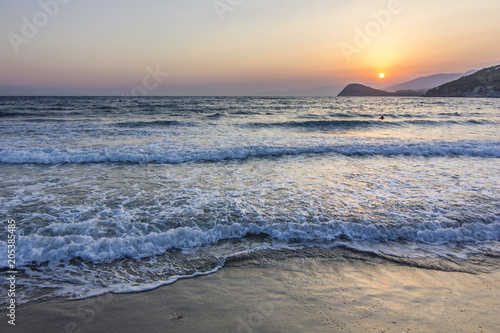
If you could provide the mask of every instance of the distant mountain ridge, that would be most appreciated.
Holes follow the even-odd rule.
[[[431,96],[431,94],[440,94],[444,96],[449,93],[451,96],[472,97],[477,96],[494,97],[498,97],[496,90],[497,85],[492,80],[487,87],[480,82],[490,82],[485,77],[476,77],[476,81],[467,83],[470,85],[474,85],[474,89],[461,93],[457,90],[453,92],[444,91],[434,92],[434,89],[455,81],[472,76],[486,69],[480,71],[474,70],[470,70],[465,73],[444,74],[444,73],[421,77],[402,83],[389,86],[383,90],[369,87],[378,84],[373,83],[364,84],[349,84],[348,86],[338,85],[325,86],[302,90],[274,91],[268,91],[256,94],[256,96],[274,96],[278,97],[289,96],[316,96],[320,97],[337,96]],[[491,69],[498,68],[498,65],[488,68]]]
[[[427,97],[500,97],[500,65],[493,66],[483,69],[471,75],[465,76],[453,81],[429,90],[425,95]]]
[[[340,97],[359,97],[363,96],[372,97],[400,96],[420,96],[424,94],[420,91],[408,90],[400,90],[396,92],[388,92],[383,90],[375,89],[361,84],[353,83],[355,84],[350,84],[343,89],[338,95]]]
[[[393,94],[385,91],[372,88],[361,84],[355,84],[350,84],[343,89],[338,95],[340,97],[345,96],[345,97],[368,96],[393,96]]]
[[[413,80],[402,83],[397,84],[390,86],[385,89],[390,92],[394,92],[400,90],[415,90],[422,91],[422,96],[428,90],[438,86],[458,79],[464,76],[470,75],[476,73],[476,70],[471,70],[465,73],[443,74],[437,74],[424,77],[420,77]]]

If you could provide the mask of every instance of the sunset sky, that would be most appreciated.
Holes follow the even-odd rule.
[[[440,73],[459,73],[500,63],[500,0],[441,0],[437,1],[383,0],[184,0],[67,0],[13,1],[0,0],[0,95],[208,95],[249,95],[271,90],[309,89],[323,86],[373,82],[383,87],[423,76]]]

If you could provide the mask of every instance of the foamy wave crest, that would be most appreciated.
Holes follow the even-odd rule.
[[[500,241],[500,222],[465,224],[450,221],[427,223],[418,226],[406,225],[390,225],[341,222],[337,221],[321,224],[293,223],[274,225],[260,225],[253,223],[246,225],[236,223],[229,225],[219,225],[207,230],[191,227],[182,227],[162,232],[152,232],[142,235],[136,234],[110,238],[98,238],[88,235],[43,236],[38,234],[28,235],[20,238],[16,260],[20,266],[36,263],[68,261],[77,258],[94,263],[107,263],[124,258],[138,259],[165,253],[168,249],[190,249],[206,245],[214,244],[222,240],[242,238],[249,235],[266,235],[273,239],[285,242],[326,243],[334,245],[336,241],[342,242],[347,241],[355,242],[360,241],[376,243],[395,241],[397,242],[406,241],[435,245],[443,245],[451,243],[459,243],[472,245]],[[1,242],[0,251],[6,251],[6,242]],[[0,267],[7,267],[7,261],[3,260]]]
[[[121,162],[126,163],[178,163],[202,161],[215,161],[233,159],[243,159],[251,157],[272,157],[290,155],[331,153],[347,156],[415,156],[422,157],[445,156],[460,156],[500,158],[500,141],[467,141],[467,142],[403,143],[374,143],[355,145],[334,145],[322,144],[307,146],[290,147],[282,146],[252,146],[204,150],[197,148],[174,149],[157,146],[130,146],[98,148],[57,149],[53,148],[43,149],[14,149],[4,148],[0,150],[0,163],[15,164],[27,163],[38,164],[89,163]]]

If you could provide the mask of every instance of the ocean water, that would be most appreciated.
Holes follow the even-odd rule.
[[[93,97],[0,97],[0,214],[5,228],[0,239],[0,270],[7,272],[7,220],[15,219],[19,238],[16,249],[17,279],[17,299],[19,303],[59,296],[79,298],[111,292],[130,292],[150,289],[182,278],[216,272],[229,257],[262,249],[274,251],[312,247],[333,248],[339,246],[401,258],[459,258],[500,256],[500,99],[352,98],[170,97]]]

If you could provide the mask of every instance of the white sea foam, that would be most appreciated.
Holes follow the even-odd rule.
[[[239,239],[249,235],[267,235],[273,239],[287,243],[292,242],[327,244],[334,245],[336,241],[344,241],[380,243],[395,241],[404,241],[435,245],[442,245],[450,243],[477,244],[500,241],[500,220],[489,224],[481,223],[474,223],[454,227],[450,227],[449,223],[438,223],[417,225],[403,224],[396,226],[339,222],[334,221],[320,224],[302,223],[290,223],[274,225],[243,224],[219,225],[207,230],[190,227],[181,227],[162,232],[152,232],[142,235],[132,235],[124,234],[118,237],[97,237],[97,235],[67,235],[67,230],[60,230],[61,236],[43,236],[36,234],[20,237],[16,259],[19,265],[39,264],[45,262],[63,262],[77,258],[94,263],[107,263],[124,258],[138,259],[162,254],[171,249],[191,249],[229,239]],[[1,242],[0,251],[6,250],[6,242]],[[5,257],[1,264],[2,268],[8,266]]]
[[[348,156],[421,156],[425,157],[446,156],[462,156],[500,158],[500,141],[472,141],[450,142],[409,142],[387,143],[382,141],[376,143],[368,142],[355,145],[329,144],[325,142],[317,143],[313,142],[309,145],[293,146],[268,146],[262,145],[233,147],[208,150],[186,147],[182,149],[172,149],[161,144],[145,146],[126,146],[99,148],[65,148],[61,149],[51,148],[40,149],[26,148],[17,149],[5,148],[0,149],[0,163],[19,164],[26,163],[41,164],[118,162],[129,163],[178,163],[202,161],[217,161],[231,159],[243,159],[251,157],[269,157],[289,155],[330,153]]]

